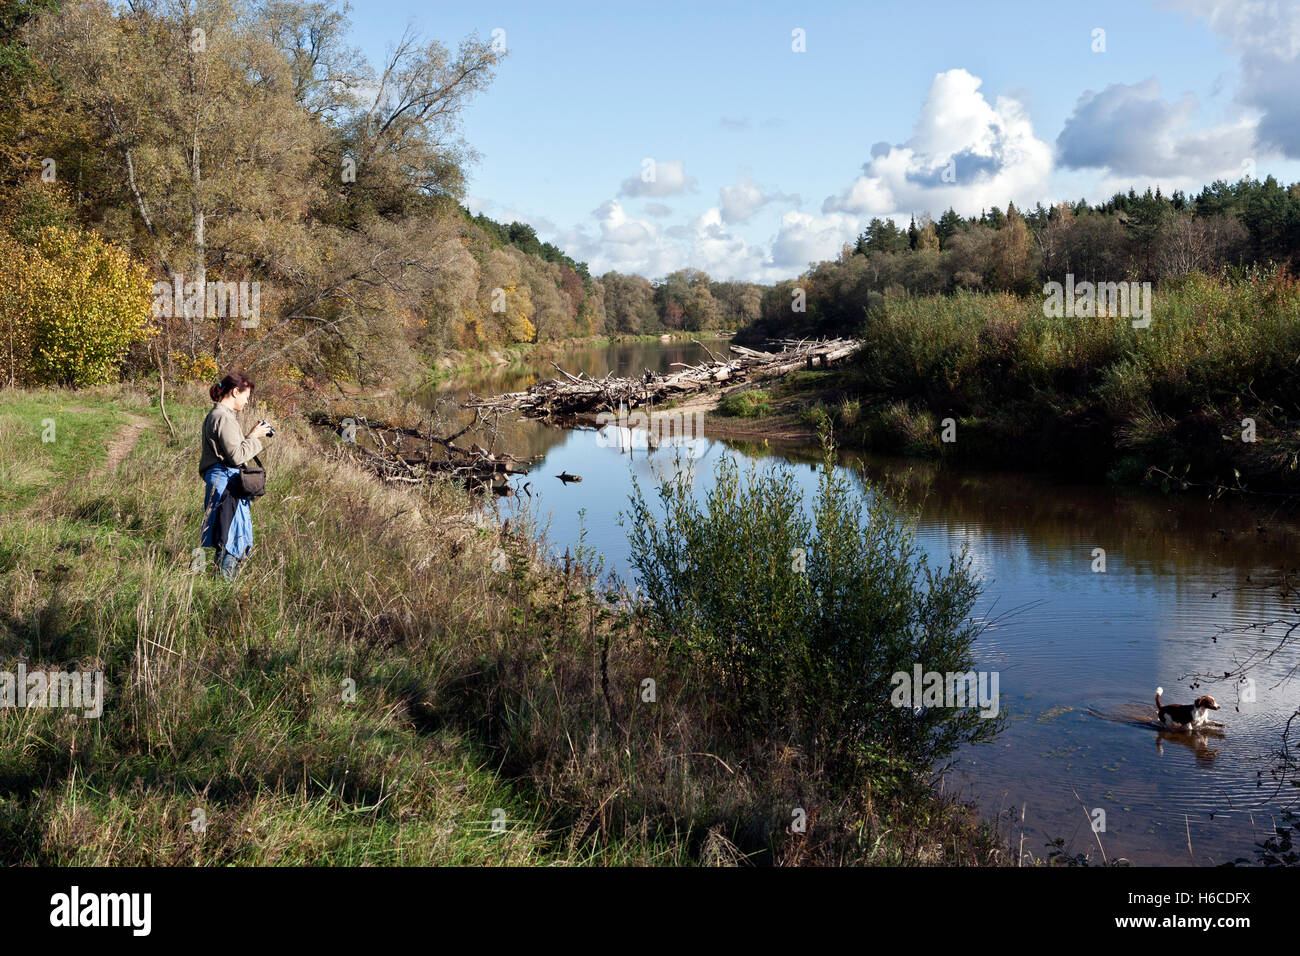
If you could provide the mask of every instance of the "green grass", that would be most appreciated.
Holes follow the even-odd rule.
[[[764,418],[772,414],[773,410],[770,394],[761,389],[751,389],[725,395],[717,404],[717,414],[730,417],[753,418]]]
[[[413,627],[404,596],[392,592],[394,555],[383,536],[356,534],[396,500],[363,475],[343,473],[291,443],[266,455],[278,490],[255,505],[256,553],[234,586],[191,571],[203,487],[193,467],[203,406],[170,405],[169,412],[185,440],[174,446],[138,394],[124,403],[156,421],[110,482],[89,479],[103,458],[93,450],[126,414],[105,399],[49,393],[4,394],[3,418],[25,423],[76,413],[51,448],[34,443],[26,427],[5,432],[4,458],[21,475],[29,510],[4,517],[5,556],[0,584],[0,642],[5,660],[105,671],[109,690],[103,718],[68,721],[57,711],[28,710],[0,719],[0,822],[6,862],[56,864],[536,863],[553,861],[532,807],[490,771],[487,758],[452,727],[421,726],[409,718],[428,696],[428,673],[443,655],[432,646],[399,656],[378,653],[386,626]],[[187,826],[195,810],[208,815],[205,834]],[[343,701],[342,682],[356,681],[356,702]],[[446,594],[448,613],[473,613]],[[493,810],[505,811],[503,831],[492,830]],[[98,412],[69,413],[71,402]]]
[[[28,503],[58,476],[88,473],[103,464],[109,439],[128,416],[92,392],[62,394],[56,401],[40,400],[27,396],[15,395],[0,405],[0,446],[6,453],[0,460],[0,508],[15,507]]]

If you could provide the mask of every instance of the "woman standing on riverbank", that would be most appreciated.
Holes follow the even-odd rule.
[[[240,473],[240,467],[260,453],[263,447],[261,439],[270,433],[270,426],[261,421],[245,436],[235,415],[245,408],[251,396],[254,383],[241,373],[231,372],[210,388],[210,396],[214,403],[202,426],[199,472],[205,483],[204,520],[202,528],[201,546],[216,548],[216,570],[227,580],[233,580],[253,543],[250,501],[246,499],[226,495],[229,480]]]

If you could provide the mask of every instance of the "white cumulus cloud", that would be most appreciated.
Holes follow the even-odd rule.
[[[1255,139],[1255,122],[1245,118],[1204,128],[1195,127],[1198,102],[1190,93],[1171,103],[1163,98],[1159,82],[1153,77],[1136,84],[1113,83],[1100,92],[1086,91],[1080,98],[1057,140],[1060,161],[1066,167],[1106,169],[1120,175],[1165,177],[1191,182],[1241,174],[1243,161],[1252,155]]]
[[[1000,95],[992,105],[979,90],[982,80],[961,68],[936,74],[921,109],[912,137],[901,145],[877,144],[859,177],[842,192],[825,200],[822,213],[839,213],[862,217],[892,215],[902,217],[928,209],[935,215],[951,206],[966,216],[1014,200],[1023,204],[1051,197],[1048,183],[1053,164],[1051,147],[1036,136],[1025,108],[1014,98]]]
[[[556,244],[574,258],[588,263],[592,273],[599,274],[612,270],[630,273],[634,272],[650,277],[661,275],[681,267],[683,259],[681,247],[666,238],[653,222],[629,216],[617,199],[610,199],[591,213],[596,223],[597,234],[593,235],[586,227],[581,225],[560,235]]]
[[[784,212],[778,233],[773,243],[770,261],[778,275],[787,276],[801,271],[812,263],[838,256],[844,243],[853,241],[860,227],[860,218],[842,213],[830,213],[819,217],[796,210]]]
[[[1300,158],[1300,35],[1300,5],[1290,0],[1165,0],[1165,5],[1204,19],[1210,28],[1238,58],[1241,72],[1236,97],[1238,104],[1258,113],[1257,138],[1261,148],[1281,153],[1290,158]]]
[[[747,243],[744,238],[728,233],[720,207],[712,207],[697,217],[692,226],[690,263],[709,274],[711,278],[762,281],[771,272],[763,248]]]

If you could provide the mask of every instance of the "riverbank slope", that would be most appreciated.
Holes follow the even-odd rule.
[[[84,720],[55,709],[26,709],[0,718],[0,846],[8,864],[111,865],[863,863],[973,865],[1007,862],[1003,844],[971,811],[925,788],[903,789],[884,779],[864,794],[832,794],[775,739],[768,753],[734,753],[708,711],[708,695],[673,682],[673,663],[657,657],[637,618],[609,601],[578,560],[560,569],[544,561],[528,531],[479,520],[469,497],[448,483],[421,489],[385,486],[353,465],[284,408],[249,411],[276,418],[277,434],[262,457],[270,473],[269,493],[254,504],[255,552],[233,586],[212,579],[205,552],[194,553],[202,495],[193,452],[207,403],[193,388],[166,403],[176,439],[159,414],[156,392],[126,386],[78,391],[0,393],[0,648],[13,667],[102,671],[106,686],[103,716]],[[663,675],[658,705],[638,712],[646,673]],[[791,806],[807,809],[807,827],[791,829]]]

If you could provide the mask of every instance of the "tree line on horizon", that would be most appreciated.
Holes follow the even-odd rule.
[[[1215,181],[1196,195],[1129,190],[1093,206],[1083,199],[1021,212],[1010,202],[1005,211],[996,208],[965,218],[950,208],[936,221],[924,212],[903,229],[889,219],[875,218],[837,258],[813,264],[801,276],[774,284],[763,295],[760,316],[745,332],[752,339],[784,335],[840,335],[859,328],[867,311],[883,306],[886,294],[939,295],[962,291],[1041,295],[1045,283],[1073,276],[1076,282],[1150,282],[1155,286],[1198,272],[1213,274],[1273,265],[1293,273],[1300,265],[1300,182],[1286,187],[1270,176],[1263,180]]]
[[[887,292],[921,295],[950,294],[961,290],[1036,295],[1047,281],[1108,282],[1141,281],[1156,285],[1197,272],[1213,273],[1270,264],[1294,271],[1300,264],[1300,182],[1285,188],[1271,175],[1264,180],[1216,181],[1197,193],[1128,190],[1094,206],[1085,199],[1019,212],[1013,203],[964,218],[951,207],[936,221],[925,211],[903,228],[888,218],[873,218],[852,244],[846,244],[837,259],[814,263],[800,276],[772,284],[715,280],[699,269],[682,269],[653,281],[639,275],[608,272],[600,277],[606,333],[727,330],[742,331],[747,339],[810,334],[839,335],[853,330],[868,309],[881,305]],[[504,234],[521,231],[535,242],[531,228],[517,223],[502,228]]]

